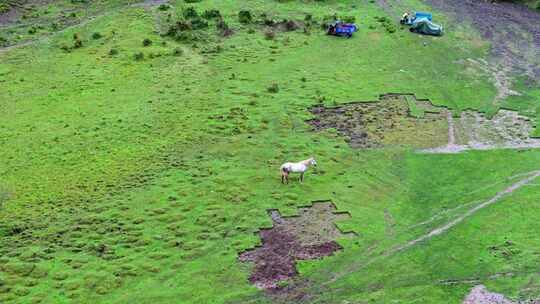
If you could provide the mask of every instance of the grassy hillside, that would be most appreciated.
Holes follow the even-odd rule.
[[[312,117],[307,108],[316,104],[333,105],[353,101],[371,101],[388,92],[413,93],[456,112],[469,108],[494,113],[496,90],[488,75],[463,64],[470,58],[486,58],[490,44],[464,28],[439,38],[414,35],[392,23],[394,16],[373,1],[228,1],[206,0],[194,3],[171,1],[170,6],[116,6],[103,13],[96,7],[95,19],[46,36],[34,43],[0,52],[0,303],[259,303],[291,301],[292,294],[270,297],[247,282],[252,265],[238,262],[237,255],[261,242],[255,232],[272,224],[266,209],[278,209],[287,216],[314,200],[331,199],[339,210],[350,212],[351,219],[337,223],[340,228],[357,232],[358,238],[339,240],[343,250],[331,257],[299,262],[299,281],[286,282],[313,303],[366,302],[387,303],[398,298],[405,303],[459,303],[470,289],[471,283],[441,284],[446,280],[476,278],[491,289],[516,297],[539,297],[537,269],[540,247],[533,232],[539,221],[535,206],[540,196],[537,180],[477,213],[448,232],[394,254],[384,255],[389,249],[419,237],[518,181],[514,175],[539,169],[540,150],[475,151],[454,155],[416,154],[411,146],[366,150],[353,150],[334,132],[313,133],[304,121]],[[193,31],[181,41],[165,34],[183,16],[190,6],[200,13],[217,8],[233,34],[224,38],[215,18],[208,20],[209,27]],[[351,40],[328,37],[317,23],[303,31],[310,15],[318,23],[332,14],[355,17],[360,29]],[[278,168],[284,161],[305,159],[313,155],[320,166],[307,174],[305,184],[280,185]],[[537,91],[523,84],[524,96],[507,99],[503,105],[538,119]],[[295,20],[301,27],[293,32],[239,21],[238,12],[247,9],[256,21],[266,18]],[[50,4],[51,10],[64,6],[64,2]],[[435,216],[436,220],[425,225],[414,226]],[[512,276],[493,276],[511,271]],[[435,17],[449,20],[437,11]],[[511,250],[503,246],[511,240]]]

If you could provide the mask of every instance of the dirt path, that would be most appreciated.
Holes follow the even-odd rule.
[[[405,244],[400,246],[396,247],[389,252],[389,254],[409,248],[421,242],[443,233],[470,217],[480,210],[485,208],[495,203],[507,195],[512,193],[517,190],[526,185],[540,176],[540,170],[536,171],[532,171],[529,176],[513,184],[507,188],[500,192],[490,199],[470,209],[465,213],[457,218],[444,225],[433,230],[428,233],[421,236],[416,239],[412,240]]]
[[[524,178],[514,183],[486,201],[473,207],[461,215],[447,223],[432,230],[418,237],[403,244],[395,246],[383,253],[369,259],[362,264],[352,265],[346,271],[334,274],[332,278],[321,284],[324,286],[328,285],[349,274],[360,270],[365,267],[382,258],[388,257],[412,247],[421,242],[427,241],[436,236],[441,235],[481,210],[489,206],[494,204],[517,190],[527,185],[539,177],[540,177],[540,170],[524,173]]]

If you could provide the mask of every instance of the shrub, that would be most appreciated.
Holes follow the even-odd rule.
[[[185,0],[186,3],[196,3],[202,1],[200,0]]]
[[[82,41],[79,34],[77,33],[76,32],[73,36],[74,42],[73,48],[81,48],[83,45]]]
[[[327,29],[329,25],[337,21],[337,19],[338,19],[336,14],[332,15],[328,15],[324,17],[323,18],[321,25],[321,28],[325,30]]]
[[[267,30],[264,35],[266,40],[271,40],[275,39],[276,34],[275,33],[275,32],[271,30]]]
[[[166,11],[170,9],[170,6],[166,4],[161,4],[160,6],[159,4],[158,10],[162,11]]]
[[[3,47],[8,45],[8,40],[4,37],[0,36],[0,46],[4,46]]]
[[[273,19],[266,17],[263,20],[263,24],[267,26],[274,26],[276,22]]]
[[[31,34],[35,34],[37,32],[37,28],[33,26],[29,28],[28,33]]]
[[[188,7],[183,10],[183,17],[187,19],[196,18],[200,17],[199,16],[197,12],[194,7]]]
[[[251,12],[246,10],[243,10],[238,13],[239,22],[244,24],[248,24],[252,22],[252,17]]]
[[[278,93],[279,91],[279,87],[277,83],[272,83],[267,89],[268,92],[271,93]]]
[[[229,36],[233,34],[233,32],[230,28],[228,24],[222,19],[216,23],[216,27],[220,32],[220,34],[224,37]]]
[[[9,4],[5,3],[0,3],[0,14],[3,14],[8,12],[11,8]]]
[[[207,19],[220,18],[221,16],[221,14],[219,10],[213,9],[209,9],[211,10],[205,10],[203,14],[202,15],[203,18]]]
[[[152,44],[152,40],[148,38],[145,38],[142,43],[144,47],[150,46]]]
[[[176,34],[175,39],[179,41],[190,41],[194,42],[199,41],[207,41],[207,36],[205,32],[197,31],[183,31],[185,32],[180,32]],[[198,46],[194,45],[192,46],[195,48]]]
[[[313,20],[313,16],[310,14],[306,14],[304,18],[304,21],[307,22],[311,22]]]
[[[179,48],[175,48],[173,51],[173,56],[182,56],[184,52],[183,49]]]
[[[288,31],[293,31],[299,28],[298,24],[293,20],[284,20],[285,30]]]
[[[92,38],[96,40],[102,38],[102,36],[99,32],[95,32],[92,34]]]
[[[198,18],[191,20],[191,28],[195,30],[208,28],[208,22],[203,19],[199,18]]]
[[[138,61],[140,61],[144,59],[144,53],[140,52],[134,54],[134,59]]]
[[[396,32],[397,29],[393,22],[388,18],[384,16],[382,17],[375,17],[375,18],[385,29],[388,33],[392,33]]]
[[[74,46],[72,47],[77,48],[81,48],[83,45],[82,40],[78,39],[74,41]]]
[[[341,19],[343,22],[348,23],[355,23],[356,21],[356,17],[354,16],[342,16]]]
[[[110,49],[109,54],[111,56],[117,55],[119,52],[118,50],[113,48],[114,49]]]

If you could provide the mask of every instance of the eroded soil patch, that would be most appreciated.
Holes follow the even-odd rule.
[[[258,287],[262,289],[277,289],[279,281],[284,281],[297,275],[296,260],[302,260],[315,259],[330,255],[343,248],[335,241],[339,238],[354,236],[354,233],[343,233],[335,226],[335,221],[350,218],[349,213],[336,213],[336,207],[330,202],[315,202],[312,206],[300,208],[298,216],[288,217],[282,217],[277,210],[269,210],[273,223],[273,227],[269,229],[262,229],[259,233],[262,241],[262,245],[251,250],[245,251],[239,255],[240,262],[254,262],[254,267],[249,280]]]
[[[444,119],[444,115],[440,113],[441,109],[437,109],[424,102],[417,103],[424,108],[422,118],[413,117],[410,113],[406,95],[386,95],[381,97],[381,101],[367,102],[356,102],[334,107],[314,106],[310,110],[316,117],[308,122],[318,131],[331,128],[336,129],[339,134],[346,137],[346,141],[354,148],[377,148],[385,146],[402,145],[424,148],[438,146],[447,142],[447,123]]]
[[[464,300],[463,304],[513,304],[515,303],[507,299],[501,294],[491,292],[483,285],[478,285],[473,288]]]
[[[469,150],[474,150],[532,148],[540,148],[540,139],[531,137],[535,127],[535,122],[531,118],[520,115],[516,111],[501,110],[491,118],[480,112],[464,111],[459,118],[453,117],[450,111],[443,107],[435,107],[429,101],[416,99],[413,95],[390,94],[381,96],[380,101],[368,102],[355,102],[334,107],[315,106],[309,110],[316,117],[307,121],[317,131],[328,129],[335,129],[354,148],[377,148],[391,146],[399,146],[412,147],[428,153],[454,153]]]

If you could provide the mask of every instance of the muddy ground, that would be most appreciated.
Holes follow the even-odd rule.
[[[434,147],[445,144],[447,139],[447,124],[442,114],[435,112],[425,112],[424,117],[419,119],[411,116],[409,112],[409,107],[404,96],[387,95],[382,97],[380,101],[368,102],[357,102],[335,107],[314,106],[309,111],[316,116],[313,120],[306,121],[317,131],[333,128],[354,148],[376,148],[399,145],[423,148]]]
[[[368,102],[356,102],[334,107],[315,106],[309,110],[316,117],[307,121],[312,126],[314,131],[320,131],[328,129],[334,129],[354,148],[379,148],[393,146],[400,146],[414,148],[424,152],[439,153],[454,153],[469,150],[512,149],[540,148],[540,139],[530,137],[534,130],[535,123],[533,119],[520,115],[516,111],[500,110],[491,119],[481,112],[467,111],[462,112],[460,117],[454,117],[447,109],[435,107],[427,101],[416,100],[413,95],[398,95],[394,94],[382,96],[380,101]],[[416,113],[411,112],[412,107]]]
[[[318,202],[309,207],[300,208],[298,216],[290,217],[282,217],[278,211],[274,210],[269,211],[274,226],[269,229],[263,229],[259,232],[262,242],[262,246],[243,252],[238,258],[243,262],[253,262],[254,266],[249,280],[259,288],[264,289],[276,290],[279,286],[279,282],[288,280],[297,275],[296,264],[297,260],[315,259],[330,255],[343,248],[335,241],[340,238],[353,236],[354,234],[341,232],[335,225],[335,221],[349,218],[349,214],[336,213],[334,205],[330,202]]]

